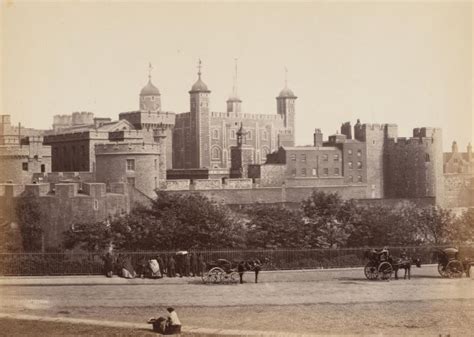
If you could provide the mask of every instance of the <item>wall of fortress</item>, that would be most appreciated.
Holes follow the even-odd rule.
[[[111,184],[110,189],[115,193],[107,193],[105,184],[97,183],[86,183],[82,185],[83,189],[79,192],[77,183],[57,183],[51,188],[50,184],[30,184],[26,185],[12,184],[0,184],[0,211],[8,221],[14,221],[15,204],[19,197],[28,194],[33,196],[38,200],[41,211],[41,226],[44,232],[44,242],[45,248],[59,247],[62,243],[64,231],[69,230],[74,223],[98,222],[107,219],[107,217],[130,212],[130,204],[126,184],[120,183]]]

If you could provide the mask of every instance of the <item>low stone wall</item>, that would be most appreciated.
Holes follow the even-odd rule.
[[[222,181],[219,179],[197,179],[193,181],[194,190],[207,190],[222,189]]]
[[[180,180],[166,180],[165,190],[171,190],[169,191],[178,190],[189,190],[190,188],[190,180],[188,179],[184,179]]]
[[[225,183],[222,187],[225,189],[251,189],[253,188],[253,184],[252,179],[245,178],[237,179],[239,178],[235,178],[233,179],[227,179],[226,178]]]

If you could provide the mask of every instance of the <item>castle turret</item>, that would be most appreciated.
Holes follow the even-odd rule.
[[[280,140],[280,145],[290,146],[294,146],[295,124],[295,102],[297,98],[291,89],[288,88],[287,81],[287,72],[285,68],[285,87],[281,90],[279,94],[276,98],[277,102],[277,113],[282,117],[283,121],[283,125],[289,133],[285,138]]]
[[[198,80],[193,85],[189,92],[190,96],[190,113],[191,135],[195,148],[192,152],[192,157],[190,161],[192,168],[210,167],[210,112],[209,108],[210,96],[210,91],[205,83],[201,80],[201,60],[199,60],[198,71]]]
[[[235,72],[233,82],[233,87],[232,94],[231,94],[226,102],[227,104],[227,112],[240,113],[241,111],[241,104],[242,102],[237,92],[237,58],[235,61]]]
[[[453,141],[452,146],[452,153],[457,153],[458,151],[458,146],[456,141]]]
[[[142,89],[139,96],[139,104],[141,112],[161,112],[161,96],[160,92],[156,86],[152,82],[151,77],[151,73],[152,67],[149,63],[149,69],[148,82]]]
[[[473,160],[472,147],[471,143],[469,142],[467,146],[467,158],[469,162]]]
[[[236,134],[237,138],[237,145],[231,147],[231,161],[230,178],[248,178],[248,165],[253,163],[253,150],[251,146],[247,145],[245,140],[247,133],[243,127],[243,124],[241,123],[240,127]]]

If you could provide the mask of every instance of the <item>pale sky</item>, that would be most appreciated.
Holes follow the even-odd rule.
[[[311,144],[314,128],[321,128],[325,137],[336,132],[343,121],[375,123],[395,123],[399,125],[399,136],[411,136],[412,128],[426,126],[443,127],[444,148],[449,150],[452,139],[456,139],[462,151],[473,138],[473,80],[472,6],[471,2],[402,2],[222,3],[152,3],[69,2],[29,3],[13,1],[2,5],[1,114],[11,114],[13,122],[36,128],[51,128],[53,114],[70,114],[74,111],[92,111],[97,116],[118,119],[118,113],[138,109],[138,93],[147,81],[148,62],[153,64],[153,82],[161,90],[163,110],[179,113],[189,111],[189,91],[197,76],[197,60],[201,57],[203,64],[203,79],[211,91],[211,110],[226,111],[225,102],[232,89],[234,58],[238,58],[238,86],[244,113],[276,113],[275,97],[284,86],[284,68],[288,68],[288,85],[298,97],[296,105],[296,140],[299,145]]]

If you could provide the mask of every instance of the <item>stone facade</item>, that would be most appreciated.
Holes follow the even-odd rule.
[[[39,136],[33,136],[29,137],[23,138],[19,144],[0,145],[0,183],[10,182],[20,184],[33,183],[33,175],[37,173],[46,173],[51,172],[51,147],[43,145],[43,137]]]
[[[241,100],[234,94],[227,102],[227,112],[210,112],[210,96],[211,92],[201,78],[201,72],[199,71],[197,81],[189,92],[190,96],[190,111],[176,115],[176,121],[173,132],[173,168],[177,169],[184,168],[231,168],[231,147],[236,146],[238,129],[241,124],[248,133],[245,144],[253,150],[253,163],[264,163],[267,155],[282,145],[289,146],[294,146],[294,135],[295,101],[297,97],[286,87],[277,98],[277,115],[241,113]]]
[[[57,184],[51,189],[49,184],[38,184],[22,185],[6,184],[0,185],[0,206],[1,212],[7,220],[13,220],[14,205],[17,198],[28,193],[35,196],[39,203],[41,211],[41,226],[44,232],[44,249],[61,247],[63,239],[63,233],[72,228],[73,224],[89,222],[97,222],[105,220],[110,216],[114,216],[126,213],[130,211],[130,205],[128,196],[125,185],[114,187],[114,193],[107,193],[105,184],[93,183],[87,183],[83,184],[82,192],[78,192],[77,184],[71,183],[66,184]]]

